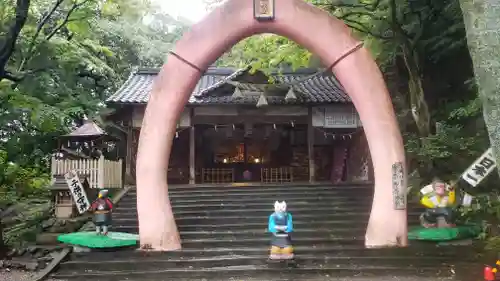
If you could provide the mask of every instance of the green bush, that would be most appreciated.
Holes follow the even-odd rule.
[[[50,176],[47,174],[42,172],[42,169],[37,167],[23,167],[7,161],[7,151],[0,150],[0,176],[0,208],[3,208],[23,198],[32,198],[34,197],[41,198],[49,196],[49,191],[47,187],[50,183]]]

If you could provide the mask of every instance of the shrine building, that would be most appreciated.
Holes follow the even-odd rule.
[[[172,184],[227,184],[243,182],[265,183],[369,181],[373,178],[369,152],[362,126],[351,100],[331,72],[323,73],[316,69],[301,69],[294,71],[282,71],[267,75],[259,71],[251,72],[249,68],[239,69],[220,67],[209,67],[202,76],[181,115],[173,144],[167,181]],[[135,167],[138,142],[143,116],[153,83],[160,69],[136,68],[119,90],[107,99],[107,106],[115,111],[107,118],[126,133],[125,182],[135,183]]]

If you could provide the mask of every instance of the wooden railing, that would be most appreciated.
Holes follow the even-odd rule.
[[[83,174],[87,175],[90,187],[91,188],[97,188],[101,189],[106,188],[123,188],[122,169],[123,169],[122,160],[114,161],[106,160],[102,156],[98,159],[60,160],[53,157],[51,163],[51,170],[52,176],[61,176],[72,170],[76,170],[79,174]]]
[[[210,183],[214,184],[223,183],[230,183],[234,182],[234,169],[228,168],[203,168],[202,171],[202,182],[205,183]]]
[[[280,183],[293,182],[293,168],[291,167],[282,167],[278,168],[261,168],[261,182],[264,183]]]

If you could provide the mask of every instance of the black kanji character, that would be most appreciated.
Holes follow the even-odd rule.
[[[79,207],[80,212],[83,212],[87,210],[88,208],[88,207],[87,203],[84,202],[80,204]]]
[[[84,200],[85,200],[83,196],[80,195],[78,199],[77,198],[77,203],[81,204],[85,202]]]
[[[77,187],[74,187],[73,191],[78,194],[82,192],[82,190],[80,186],[75,186]]]
[[[487,157],[483,158],[479,163],[481,165],[487,169],[488,169],[494,166],[495,165],[495,161]]]
[[[483,166],[478,164],[476,165],[472,168],[472,171],[477,175],[483,177],[487,174],[487,168],[486,168]]]

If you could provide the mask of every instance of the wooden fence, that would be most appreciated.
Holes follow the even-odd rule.
[[[202,171],[202,183],[209,183],[213,184],[226,183],[231,183],[235,181],[234,169],[230,168],[203,168]]]
[[[123,188],[122,165],[122,159],[115,161],[106,160],[102,155],[99,159],[90,159],[68,160],[59,160],[53,157],[51,163],[51,168],[52,176],[63,175],[72,170],[76,170],[80,174],[87,175],[87,179],[89,182],[91,188],[97,188],[101,189],[106,188]]]
[[[264,183],[282,183],[293,182],[294,179],[293,174],[293,168],[291,167],[281,167],[279,168],[262,168],[261,171],[261,182]]]

